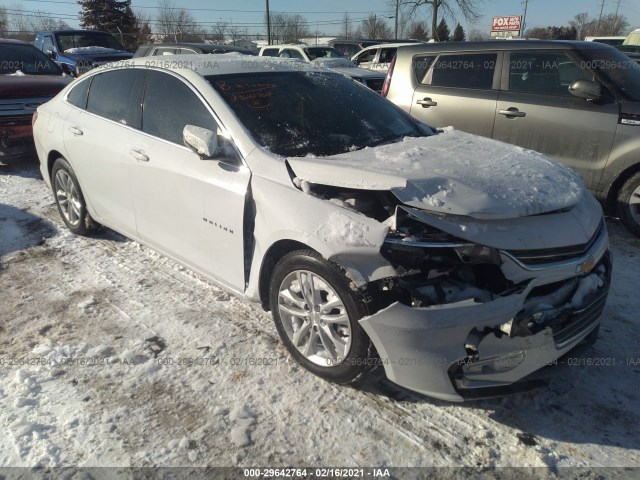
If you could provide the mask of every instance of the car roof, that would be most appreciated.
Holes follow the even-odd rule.
[[[404,46],[413,46],[417,45],[416,42],[397,42],[393,43],[381,43],[374,45],[373,45],[366,47],[366,49],[381,48],[397,47]]]
[[[20,40],[10,39],[0,38],[0,43],[7,44],[26,45],[31,45],[28,43]]]
[[[249,57],[237,52],[230,53],[205,55],[196,54],[182,55],[174,58],[165,56],[135,57],[126,61],[128,66],[135,66],[148,68],[153,67],[174,72],[193,71],[202,76],[244,73],[275,72],[310,71],[327,73],[327,69],[314,67],[313,64],[285,58],[254,56]],[[93,70],[104,70],[109,68],[109,64],[105,64]]]
[[[60,33],[77,34],[98,33],[105,34],[109,34],[109,33],[101,30],[87,29],[63,29],[61,30],[50,30],[38,31],[37,34],[46,33],[52,33],[56,34]]]
[[[515,49],[522,50],[569,48],[570,49],[585,48],[608,49],[615,48],[605,44],[593,42],[558,40],[526,40],[518,42],[514,42],[509,40],[488,40],[490,41],[468,42],[447,42],[415,44],[410,44],[402,46],[402,52],[409,52],[417,53],[426,52],[436,52],[447,51],[451,52],[460,51],[507,51]]]

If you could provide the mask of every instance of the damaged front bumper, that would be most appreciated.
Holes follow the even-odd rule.
[[[550,263],[524,264],[515,256],[502,251],[503,270],[528,278],[520,290],[489,300],[469,299],[425,307],[396,302],[372,315],[361,319],[360,323],[375,345],[388,378],[403,387],[440,399],[455,401],[494,395],[498,392],[505,393],[542,368],[551,364],[578,345],[598,327],[610,284],[612,266],[605,226],[581,257]]]

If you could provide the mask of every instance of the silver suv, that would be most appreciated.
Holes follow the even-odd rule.
[[[426,44],[400,47],[388,75],[383,94],[413,116],[435,127],[453,126],[458,129],[542,152],[576,169],[583,177],[589,189],[608,207],[617,213],[629,230],[640,236],[640,67],[613,47],[592,42],[534,41],[492,41],[485,42]]]

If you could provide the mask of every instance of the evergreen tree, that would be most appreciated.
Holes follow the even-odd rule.
[[[442,19],[438,25],[437,29],[436,30],[436,40],[439,42],[445,42],[450,40],[450,31],[444,19]]]
[[[458,23],[455,29],[453,34],[452,41],[457,42],[462,42],[466,41],[466,35],[462,26]]]
[[[131,0],[77,0],[82,8],[80,15],[80,22],[82,27],[90,29],[95,29],[105,31],[114,34],[126,48],[130,48],[134,45],[139,29],[135,16],[131,8]]]

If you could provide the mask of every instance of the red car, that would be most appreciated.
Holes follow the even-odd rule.
[[[34,152],[34,146],[32,136],[32,117],[38,106],[46,102],[52,98],[73,79],[65,75],[59,66],[33,46],[21,41],[4,39],[0,39],[0,161],[21,156]]]

